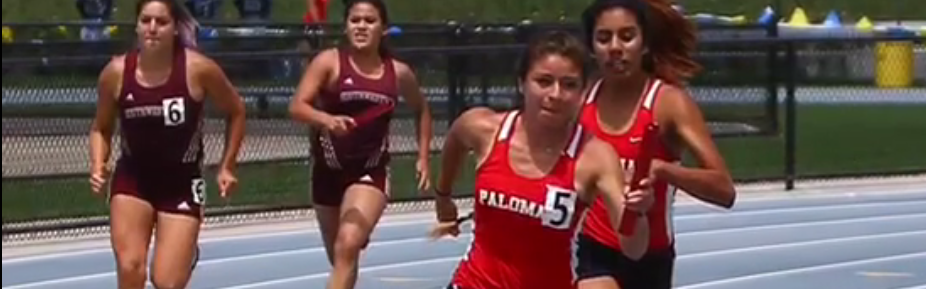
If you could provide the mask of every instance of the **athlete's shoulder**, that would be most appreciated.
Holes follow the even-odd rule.
[[[393,59],[389,59],[393,64],[393,68],[396,76],[400,81],[400,83],[409,83],[409,84],[413,83],[417,84],[417,79],[414,72],[413,68],[409,65],[399,60]]]
[[[675,102],[690,100],[691,96],[687,89],[684,85],[680,84],[671,83],[662,79],[659,83],[656,93],[657,100],[656,104],[657,108],[661,104]]]
[[[414,71],[412,67],[406,63],[400,60],[393,58],[387,58],[387,60],[392,62],[394,68],[397,74],[408,73],[413,73]]]
[[[121,76],[124,72],[125,68],[125,63],[127,56],[123,54],[113,56],[104,68],[102,74],[105,75],[117,75]]]
[[[200,83],[206,82],[213,83],[225,82],[226,77],[225,73],[218,63],[211,58],[197,51],[190,49],[186,49],[186,67],[191,80]]]
[[[670,120],[677,119],[681,116],[689,115],[693,113],[700,114],[700,108],[691,94],[684,86],[677,85],[664,82],[659,89],[657,98],[655,102],[655,111],[659,120],[663,122]]]
[[[126,59],[126,55],[118,55],[111,58],[110,60],[100,73],[98,81],[98,86],[102,89],[112,90],[115,91],[121,89],[121,84],[123,80],[123,76],[127,73],[125,71],[126,67],[125,63]]]
[[[335,47],[331,47],[323,50],[318,53],[315,57],[315,59],[332,60],[336,60],[342,52],[339,48]]]
[[[190,49],[185,49],[186,60],[186,64],[188,69],[198,73],[201,72],[209,72],[219,68],[219,64],[209,57],[197,51]]]
[[[312,66],[319,67],[334,68],[338,66],[340,52],[338,48],[328,48],[319,52],[314,56],[312,57],[309,65]]]
[[[415,79],[415,71],[411,66],[404,62],[393,58],[388,58],[393,64],[394,70],[396,75],[401,79]]]
[[[491,109],[483,107],[475,107],[464,112],[455,120],[451,129],[457,131],[461,131],[468,135],[474,135],[480,138],[491,138],[495,133],[507,114],[503,112],[497,112]]]
[[[510,112],[499,112],[486,107],[475,107],[469,109],[462,113],[458,119],[463,121],[468,122],[483,124],[499,124],[503,119]]]
[[[687,89],[683,86],[663,81],[659,88],[658,94],[660,99],[672,99],[677,100],[680,98],[691,98],[691,97]]]

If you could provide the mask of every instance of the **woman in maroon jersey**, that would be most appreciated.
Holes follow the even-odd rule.
[[[190,266],[198,255],[197,243],[205,198],[205,183],[201,169],[203,158],[202,126],[204,119],[203,105],[207,95],[228,115],[225,148],[217,178],[220,193],[224,197],[235,188],[237,181],[235,176],[236,158],[244,135],[245,111],[243,101],[217,64],[194,50],[196,46],[194,30],[196,23],[184,8],[171,0],[140,0],[136,8],[138,41],[137,48],[124,55],[113,58],[99,76],[97,110],[90,134],[90,148],[92,163],[90,182],[95,193],[103,193],[107,175],[107,163],[111,150],[111,138],[118,117],[120,127],[121,155],[117,162],[110,189],[111,239],[116,258],[119,288],[145,288],[149,242],[156,223],[155,249],[151,271],[151,282],[158,288],[185,288],[191,276]]]
[[[671,209],[675,186],[704,201],[727,208],[733,205],[736,193],[726,166],[713,141],[698,106],[683,88],[685,81],[696,73],[699,68],[692,58],[696,40],[693,26],[665,0],[597,0],[583,13],[583,27],[589,46],[593,51],[602,77],[591,86],[581,120],[583,125],[601,139],[605,140],[631,161],[625,162],[625,169],[631,172],[638,166],[632,161],[649,149],[655,153],[650,168],[640,185],[654,192],[656,203],[646,216],[650,221],[649,251],[640,261],[632,261],[622,256],[623,245],[614,238],[608,214],[600,200],[593,206],[580,236],[578,255],[579,288],[671,289],[675,256]],[[699,162],[699,168],[685,168],[678,163],[684,149],[688,149]],[[651,147],[643,147],[646,128],[653,123],[658,127]]]
[[[349,2],[344,13],[347,45],[323,51],[312,60],[291,103],[290,110],[293,119],[310,124],[313,128],[312,141],[312,195],[314,207],[329,259],[333,266],[329,288],[350,288],[356,282],[359,254],[365,246],[388,201],[389,131],[393,111],[401,95],[416,115],[418,139],[418,159],[416,163],[419,190],[425,191],[429,185],[429,157],[431,137],[431,120],[428,106],[421,92],[415,75],[408,65],[393,58],[382,43],[388,18],[385,4],[380,0],[355,0]]]
[[[574,239],[588,204],[601,194],[616,225],[621,219],[624,208],[637,212],[646,212],[652,204],[652,196],[643,190],[625,193],[619,156],[609,145],[587,134],[577,120],[585,81],[584,62],[587,53],[580,41],[564,32],[549,32],[531,42],[519,69],[519,87],[524,96],[524,109],[500,113],[484,108],[471,109],[455,120],[447,136],[442,155],[442,168],[438,184],[436,206],[440,224],[434,235],[458,234],[457,210],[449,195],[466,155],[472,152],[477,160],[476,168],[473,242],[454,275],[450,288],[483,289],[572,288],[575,276],[570,264],[574,254]],[[620,237],[626,247],[627,258],[634,259],[645,254],[649,227],[646,218],[639,218],[635,224],[639,227],[635,234]]]

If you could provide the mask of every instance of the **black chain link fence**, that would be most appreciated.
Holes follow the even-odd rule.
[[[735,177],[740,181],[793,179],[803,175],[836,174],[866,175],[887,172],[926,171],[926,138],[913,132],[926,130],[926,99],[923,43],[905,39],[900,46],[873,40],[791,41],[767,38],[765,29],[705,30],[697,58],[706,69],[688,88],[704,112]],[[49,44],[45,53],[28,52],[36,48],[3,45],[3,234],[87,222],[63,221],[106,215],[105,199],[91,194],[86,180],[89,166],[87,135],[94,110],[96,76],[109,58],[100,53],[51,54],[57,44]],[[244,97],[249,111],[246,139],[240,157],[240,190],[228,201],[210,192],[210,215],[309,207],[308,127],[289,120],[286,107],[300,77],[308,49],[337,45],[337,28],[328,27],[298,46],[280,51],[271,45],[249,52],[226,48],[206,51],[221,64]],[[517,104],[514,69],[528,34],[551,27],[524,24],[518,25],[435,25],[406,28],[402,35],[389,38],[397,56],[416,70],[434,114],[433,152],[439,152],[450,120],[470,106],[487,105],[503,110]],[[393,198],[397,201],[421,199],[414,180],[415,124],[410,111],[401,104],[391,132]],[[211,108],[205,131],[206,164],[215,165],[221,152],[224,121]],[[471,192],[473,170],[466,170],[460,178],[458,194]],[[439,158],[432,158],[432,172],[436,178]]]

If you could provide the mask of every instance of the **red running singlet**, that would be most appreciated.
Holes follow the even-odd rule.
[[[622,159],[622,166],[626,173],[626,180],[629,185],[635,166],[634,161],[641,152],[641,142],[647,125],[655,121],[654,107],[659,96],[660,88],[664,84],[661,80],[655,79],[648,82],[642,96],[631,125],[627,131],[617,134],[613,134],[604,130],[599,121],[597,99],[601,80],[597,81],[586,98],[586,102],[580,117],[580,123],[598,138],[609,143],[618,152]],[[654,206],[647,214],[651,232],[649,250],[658,251],[669,248],[674,244],[674,234],[672,220],[672,208],[676,189],[664,181],[653,183],[655,198]],[[585,221],[582,234],[590,237],[596,241],[609,247],[620,250],[620,245],[609,218],[607,207],[601,198],[597,198],[593,204],[588,217]],[[662,141],[657,141],[656,158],[668,162],[678,162],[676,158]]]
[[[457,268],[451,287],[466,289],[494,289],[573,288],[574,274],[572,268],[577,230],[586,209],[575,189],[575,168],[584,134],[580,125],[576,127],[572,140],[549,174],[540,178],[528,178],[518,175],[511,166],[509,159],[510,142],[519,112],[511,112],[506,115],[497,135],[495,143],[484,162],[477,170],[475,187],[474,226],[474,236],[467,253]]]
[[[357,122],[357,126],[345,136],[337,136],[321,131],[315,132],[312,139],[312,154],[317,164],[323,164],[329,169],[360,170],[385,166],[389,161],[388,149],[389,143],[388,138],[392,114],[398,99],[398,87],[397,78],[392,58],[383,55],[383,75],[377,79],[369,78],[354,70],[347,49],[339,49],[339,76],[334,90],[324,89],[319,98],[319,105],[322,110],[332,115],[352,116]]]
[[[192,98],[187,81],[186,49],[178,43],[175,49],[171,75],[165,84],[155,87],[146,87],[136,81],[138,50],[126,54],[121,93],[118,100],[121,141],[121,153],[112,182],[112,193],[133,195],[149,202],[159,211],[174,212],[199,217],[205,200],[205,183],[202,178],[203,152],[202,130],[203,122],[203,101]]]

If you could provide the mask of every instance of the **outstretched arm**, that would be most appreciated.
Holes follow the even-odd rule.
[[[627,236],[617,233],[625,213],[632,214],[642,214],[646,211],[633,211],[641,206],[645,209],[652,205],[652,194],[642,191],[626,193],[626,186],[624,180],[624,172],[620,165],[620,157],[609,144],[597,139],[590,139],[579,159],[577,175],[580,180],[587,202],[591,203],[598,194],[604,199],[614,231],[621,243],[622,251],[628,258],[635,260],[641,259],[648,249],[650,231],[648,219],[644,217],[637,218],[635,231],[633,235]],[[626,211],[632,204],[633,208]]]

